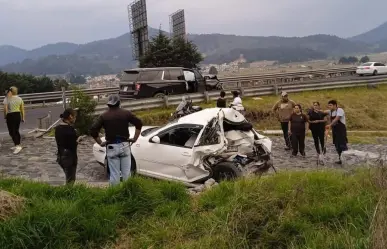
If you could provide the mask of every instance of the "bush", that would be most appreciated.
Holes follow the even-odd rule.
[[[77,119],[75,123],[75,127],[79,133],[79,135],[84,135],[88,134],[90,128],[94,120],[94,116],[95,108],[97,104],[97,102],[95,101],[89,96],[82,91],[83,90],[76,89],[73,96],[70,100],[70,107],[74,109],[78,108],[78,112]]]

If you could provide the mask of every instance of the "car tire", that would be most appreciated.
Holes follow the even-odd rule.
[[[373,76],[376,76],[378,73],[376,69],[373,73]]]
[[[152,97],[157,98],[164,98],[165,96],[165,94],[163,93],[157,93]]]
[[[242,176],[243,174],[242,172],[235,163],[231,162],[221,162],[213,167],[212,176],[212,177],[215,181],[220,182],[226,180],[233,180]]]

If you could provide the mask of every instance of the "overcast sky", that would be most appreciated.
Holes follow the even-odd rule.
[[[318,33],[323,34],[332,34],[344,37],[352,36],[373,28],[387,21],[385,13],[387,6],[387,0],[373,0],[372,4],[364,0],[147,0],[149,26],[157,28],[161,25],[163,29],[169,30],[169,15],[179,9],[185,9],[187,33],[217,33],[266,36],[270,35],[289,36],[304,36]],[[127,6],[133,1],[117,0],[0,0],[0,45],[7,44],[29,49],[52,43],[63,41],[78,43],[85,43],[95,40],[116,37],[129,31],[128,23]]]

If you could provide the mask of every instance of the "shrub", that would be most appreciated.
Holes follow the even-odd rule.
[[[78,112],[77,119],[75,123],[75,127],[79,133],[79,135],[83,135],[88,134],[90,128],[94,120],[94,116],[95,108],[97,104],[97,102],[95,101],[89,96],[82,91],[83,90],[76,89],[74,93],[74,94],[70,100],[70,107],[74,109],[78,108]]]

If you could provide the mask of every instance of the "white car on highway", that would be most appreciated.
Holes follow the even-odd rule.
[[[358,76],[368,75],[387,74],[387,67],[385,64],[377,62],[367,62],[357,67],[356,74],[360,75]]]
[[[139,174],[159,179],[176,180],[191,185],[202,183],[212,177],[217,181],[238,177],[250,174],[261,174],[267,171],[272,165],[271,153],[272,141],[268,138],[259,134],[245,118],[242,114],[232,108],[208,108],[172,121],[164,126],[151,126],[143,127],[141,134],[137,142],[131,145],[132,157],[132,171]],[[106,149],[95,143],[93,149],[95,160],[107,168]],[[129,127],[130,134],[134,134],[134,127]]]

